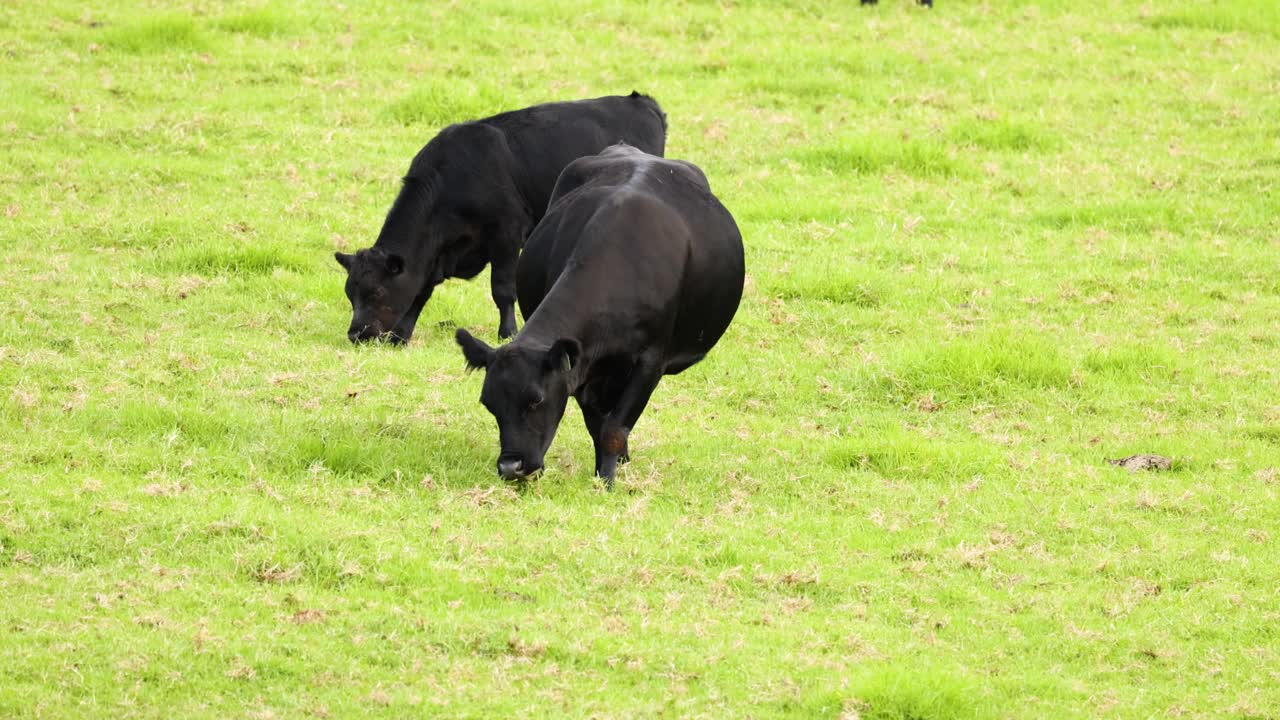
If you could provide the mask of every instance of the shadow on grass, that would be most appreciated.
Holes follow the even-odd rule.
[[[505,100],[492,86],[460,83],[449,84],[434,82],[415,90],[386,106],[382,114],[386,119],[404,126],[420,124],[432,127],[438,127],[489,116],[508,109]]]
[[[273,245],[242,245],[231,247],[200,247],[175,251],[167,254],[156,261],[160,269],[172,273],[211,276],[224,274],[247,275],[265,275],[280,269],[299,271],[314,266],[314,260],[306,259],[292,251]]]
[[[1057,230],[1093,227],[1138,233],[1148,233],[1158,229],[1186,226],[1187,220],[1179,216],[1177,208],[1170,204],[1151,202],[1127,201],[1092,206],[1043,211],[1033,216],[1033,223]]]
[[[1198,5],[1184,9],[1160,14],[1145,20],[1146,24],[1155,29],[1187,29],[1212,31],[1221,33],[1236,32],[1263,35],[1280,38],[1280,5],[1243,0],[1218,0],[1217,2]]]
[[[321,467],[337,476],[349,479],[361,479],[392,489],[415,485],[428,475],[435,481],[448,486],[469,487],[480,483],[495,484],[499,482],[491,467],[496,450],[496,438],[477,437],[460,429],[447,429],[425,424],[408,427],[356,420],[330,420],[298,440],[292,447],[282,450],[277,457],[278,462],[294,470]]]
[[[886,428],[881,431],[869,430],[867,436],[842,440],[832,443],[826,457],[827,463],[835,467],[871,472],[886,478],[903,478],[911,480],[968,481],[975,475],[995,475],[1009,468],[1002,455],[994,448],[978,440],[962,443],[930,438],[898,428]]]
[[[852,704],[863,720],[956,720],[989,716],[977,699],[978,691],[971,683],[957,674],[918,665],[883,665],[870,670],[854,682],[854,699]]]
[[[1052,149],[1056,144],[1056,138],[1047,130],[1039,126],[998,120],[988,121],[971,119],[959,121],[949,128],[947,135],[950,141],[957,144],[974,146],[989,151],[1023,151]]]
[[[248,412],[229,412],[223,407],[199,407],[189,403],[145,403],[136,400],[90,408],[80,416],[86,431],[105,441],[126,439],[134,450],[112,461],[123,471],[175,470],[186,458],[201,461],[194,471],[232,483],[249,481],[248,477],[294,476],[308,472],[316,478],[376,484],[393,489],[415,487],[426,475],[447,486],[472,487],[482,481],[497,483],[491,469],[497,438],[452,427],[441,427],[428,420],[379,420],[358,416],[330,414],[319,418],[297,413],[265,415]]]
[[[821,300],[843,305],[852,305],[863,308],[876,308],[882,304],[885,294],[885,284],[878,277],[870,277],[874,271],[865,271],[855,274],[848,271],[830,268],[808,268],[786,275],[770,275],[766,293],[784,299],[804,299]]]
[[[879,174],[895,170],[915,177],[932,178],[960,175],[967,172],[967,167],[960,161],[952,157],[944,144],[931,140],[904,139],[890,136],[859,136],[845,139],[803,151],[795,157],[805,166],[841,174]]]
[[[189,17],[169,16],[153,18],[139,23],[111,29],[104,35],[105,46],[134,54],[149,54],[160,53],[172,50],[193,51],[205,49],[210,43]]]
[[[1166,382],[1172,380],[1183,370],[1184,361],[1172,350],[1159,345],[1149,344],[1129,344],[1092,350],[1084,356],[1082,363],[1084,368],[1094,375],[1106,378],[1110,382],[1132,383]]]
[[[291,33],[296,23],[293,19],[280,12],[265,8],[257,8],[248,11],[220,18],[213,23],[215,27],[226,32],[251,36],[266,39],[283,36]]]
[[[995,716],[993,712],[980,698],[980,693],[973,683],[959,674],[930,667],[926,664],[881,664],[859,667],[849,684],[850,690],[789,698],[771,703],[781,713],[807,717],[854,718],[861,720],[976,720]]]
[[[1008,331],[996,331],[937,344],[918,344],[890,363],[888,373],[881,379],[885,389],[900,402],[909,402],[928,393],[934,393],[946,402],[996,400],[1010,394],[1038,390],[1068,388],[1072,380],[1073,365],[1060,351],[1052,338]]]

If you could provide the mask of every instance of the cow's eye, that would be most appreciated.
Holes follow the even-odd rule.
[[[536,409],[542,404],[543,400],[543,396],[535,396],[530,398],[527,405],[527,410],[532,411]]]

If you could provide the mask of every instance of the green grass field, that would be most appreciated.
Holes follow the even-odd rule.
[[[908,2],[554,2],[185,4],[0,1],[0,716],[53,718],[632,717],[911,719],[974,718],[1280,718],[1280,5],[1247,0],[1066,2],[940,0],[932,12]],[[486,276],[438,289],[408,348],[349,346],[342,272],[331,253],[371,245],[413,154],[445,124],[539,102],[633,91],[652,93],[670,115],[668,155],[697,162],[739,222],[747,245],[748,287],[735,323],[705,363],[663,382],[632,436],[633,459],[610,494],[591,480],[592,448],[576,406],[567,413],[543,476],[519,489],[494,477],[497,433],[451,335],[461,324],[492,343],[497,329]],[[1146,451],[1174,458],[1171,472],[1127,473],[1104,460]]]

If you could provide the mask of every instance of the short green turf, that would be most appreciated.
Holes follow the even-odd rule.
[[[665,2],[486,0],[452,3],[0,2],[0,718],[518,717],[677,718],[1280,718],[1280,5],[1249,0],[1066,2],[940,0],[931,12],[910,2]],[[517,488],[495,478],[496,429],[451,337],[456,325],[494,341],[497,316],[484,277],[438,288],[408,348],[349,346],[342,272],[331,255],[371,244],[412,155],[445,124],[534,103],[635,91],[653,94],[670,115],[668,155],[699,163],[745,235],[749,280],[736,322],[704,363],[663,382],[632,436],[633,459],[610,494],[591,480],[592,449],[577,408],[568,411],[542,477]],[[1104,460],[1147,451],[1173,458],[1170,472],[1130,474]]]

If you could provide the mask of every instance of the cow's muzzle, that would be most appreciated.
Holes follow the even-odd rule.
[[[525,478],[536,473],[541,470],[541,466],[529,463],[525,463],[522,458],[515,456],[509,456],[505,455],[498,458],[497,465],[497,472],[504,480],[516,480]]]
[[[366,342],[377,338],[382,334],[377,327],[370,325],[365,325],[358,328],[352,327],[348,333],[348,339],[353,343],[357,343]]]
[[[396,345],[405,344],[405,340],[393,332],[381,332],[372,326],[365,326],[359,329],[351,329],[348,333],[348,339],[353,343],[361,343],[373,341],[381,341]]]

